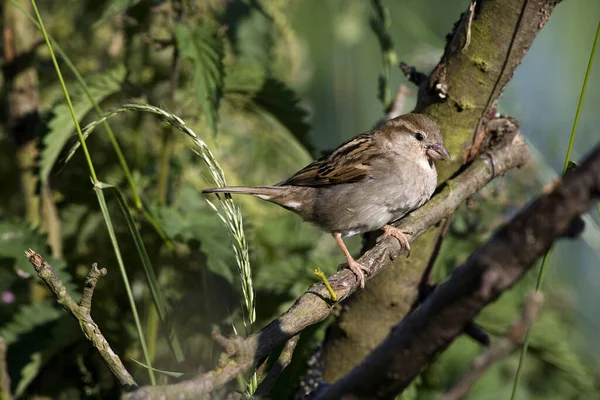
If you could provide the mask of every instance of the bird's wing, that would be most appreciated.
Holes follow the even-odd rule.
[[[312,187],[333,185],[345,183],[349,183],[361,181],[369,178],[373,159],[384,156],[386,156],[375,143],[372,133],[368,132],[351,139],[340,146],[334,152],[315,161],[307,166],[279,185],[306,186]]]

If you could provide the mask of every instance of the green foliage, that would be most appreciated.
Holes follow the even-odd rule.
[[[22,306],[16,313],[13,319],[0,329],[0,334],[11,348],[9,355],[9,371],[13,378],[12,385],[16,396],[22,395],[27,388],[51,359],[73,343],[81,339],[78,335],[79,332],[75,323],[60,309],[47,302],[43,303]]]
[[[11,221],[0,221],[0,253],[3,257],[0,260],[0,266],[10,266],[16,271],[21,271],[32,279],[37,279],[36,273],[23,252],[29,248],[34,248],[45,260],[51,264],[56,275],[60,278],[67,289],[73,296],[77,297],[80,290],[73,282],[72,276],[66,269],[67,264],[63,261],[50,256],[46,242],[46,237],[37,231],[27,227],[26,222],[16,218]]]
[[[52,116],[49,121],[47,129],[48,129],[43,138],[43,147],[40,159],[40,176],[43,182],[47,181],[51,171],[59,157],[61,151],[75,130],[68,108],[67,102],[63,98],[53,106],[51,112]],[[85,79],[91,94],[97,103],[101,103],[106,99],[112,95],[119,92],[126,75],[126,67],[121,64],[109,70],[92,75]],[[93,105],[80,87],[77,87],[73,92],[72,101],[76,116],[80,120],[84,118],[92,109]]]
[[[311,150],[312,148],[308,134],[310,127],[306,122],[307,112],[299,105],[299,101],[294,92],[282,82],[275,79],[267,79],[259,91],[254,94],[252,101],[265,112],[269,114],[294,135],[294,136],[306,149]],[[254,109],[255,113],[259,111]]]
[[[105,1],[103,5],[104,6],[104,10],[101,15],[97,22],[97,23],[101,23],[115,16],[124,12],[128,9],[139,3],[142,0],[112,0],[108,1]]]
[[[77,300],[92,261],[109,271],[97,284],[91,315],[138,383],[149,384],[147,369],[157,372],[158,383],[170,383],[182,378],[175,370],[193,374],[218,366],[219,351],[211,337],[212,331],[244,333],[247,311],[236,258],[229,232],[198,189],[221,184],[271,184],[282,180],[309,162],[312,155],[371,125],[381,115],[381,107],[371,101],[376,92],[374,77],[381,73],[379,99],[387,105],[397,74],[394,47],[412,65],[430,65],[442,49],[423,46],[423,41],[439,44],[460,11],[453,2],[409,5],[380,1],[354,3],[274,0],[211,2],[147,2],[116,0],[100,3],[86,0],[63,7],[46,1],[40,10],[49,31],[64,48],[73,68],[83,72],[93,98],[104,107],[115,107],[115,99],[133,99],[131,105],[119,106],[107,115],[122,146],[122,158],[117,155],[110,136],[98,134],[86,141],[100,181],[96,193],[101,202],[90,191],[89,172],[81,157],[73,157],[69,163],[56,165],[74,128],[65,103],[56,100],[59,87],[44,50],[36,51],[42,128],[46,129],[39,147],[39,191],[56,211],[59,228],[52,228],[49,205],[40,206],[40,226],[33,229],[21,218],[27,203],[18,187],[21,170],[13,144],[0,138],[2,201],[0,235],[0,333],[9,343],[8,362],[15,395],[57,398],[118,398],[119,386],[80,332],[76,322],[59,307],[34,273],[23,252],[31,246],[50,262],[72,296]],[[331,275],[344,260],[331,237],[288,212],[253,197],[234,197],[243,216],[255,292],[257,329],[285,310],[316,280],[311,272],[318,267]],[[531,355],[524,371],[522,398],[594,398],[589,389],[598,375],[583,358],[575,343],[581,335],[573,304],[560,281],[549,279],[553,287],[531,340]],[[530,179],[514,182],[507,178],[458,214],[438,262],[434,280],[442,280],[502,221],[535,194]],[[436,398],[459,377],[482,350],[469,339],[461,338],[401,396],[406,399]],[[304,330],[291,362],[271,392],[272,398],[291,398],[313,352],[324,339],[328,321]],[[519,285],[477,319],[492,335],[503,335],[518,315],[530,281]],[[514,356],[492,368],[474,387],[471,398],[507,398],[517,362]],[[73,80],[69,88],[78,122],[94,119],[90,103]],[[184,360],[178,363],[169,341],[170,326],[177,332]],[[55,259],[50,256],[48,232],[58,234],[63,248]],[[157,176],[166,176],[165,201],[157,196]],[[157,122],[157,118],[187,134],[186,141]],[[352,18],[340,18],[340,7],[351,7]],[[243,385],[232,382],[224,390],[244,391]],[[359,250],[359,237],[348,243],[353,254]],[[383,62],[372,62],[379,44]],[[140,336],[148,343],[146,357],[139,343]],[[125,268],[131,291],[122,284]],[[155,216],[162,233],[146,215]],[[172,4],[182,4],[180,16]],[[166,328],[159,314],[168,315]],[[145,108],[139,103],[151,103],[157,107]],[[110,232],[103,221],[110,216]],[[336,38],[344,28],[345,40]],[[167,247],[164,235],[174,244]]]
[[[175,27],[175,36],[181,56],[191,61],[193,66],[193,83],[200,106],[206,119],[207,123],[213,134],[217,133],[219,116],[218,111],[222,94],[224,75],[223,59],[224,53],[223,42],[216,28],[205,25],[197,25],[193,27],[178,23]]]
[[[121,192],[117,187],[107,184],[101,184],[100,188],[113,194],[116,198],[120,209],[124,216],[130,234],[133,238],[146,278],[154,304],[157,310],[162,323],[167,331],[167,338],[171,349],[177,362],[182,362],[185,358],[182,352],[177,333],[168,321],[168,306],[160,289],[156,275],[141,236],[129,209],[126,201]]]

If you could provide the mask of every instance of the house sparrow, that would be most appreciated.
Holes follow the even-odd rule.
[[[404,231],[389,225],[424,204],[434,192],[437,182],[437,173],[433,160],[449,159],[450,155],[443,145],[443,138],[435,121],[421,114],[407,114],[387,121],[372,130],[354,137],[344,143],[331,153],[313,162],[286,180],[273,186],[209,188],[202,193],[224,193],[249,194],[274,203],[298,214],[305,220],[331,232],[346,258],[348,266],[355,274],[361,288],[364,288],[364,272],[370,270],[354,260],[341,238],[381,229],[385,235],[395,237],[405,249],[410,250],[410,245]]]

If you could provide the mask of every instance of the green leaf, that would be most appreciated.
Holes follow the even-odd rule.
[[[255,61],[249,61],[245,62],[237,62],[226,67],[226,72],[224,82],[224,94],[237,93],[253,96],[261,90],[267,78],[267,73],[262,65]]]
[[[0,334],[11,348],[9,355],[9,368],[16,397],[22,395],[32,381],[37,377],[39,372],[49,361],[53,357],[77,341],[83,339],[76,323],[62,310],[47,302],[43,303],[22,306],[12,320],[0,329]]]
[[[48,125],[48,132],[44,135],[43,142],[43,147],[40,158],[40,177],[43,182],[46,182],[54,165],[59,157],[60,153],[75,129],[67,104],[65,100],[62,100],[53,106],[52,111],[53,116]],[[86,82],[89,88],[91,95],[98,104],[108,97],[120,91],[121,87],[126,75],[126,69],[124,65],[119,65],[111,69],[102,73],[94,74],[86,78]],[[84,117],[91,111],[93,106],[79,86],[75,91],[72,97],[72,101],[77,119],[80,120]]]
[[[199,25],[191,28],[183,24],[177,24],[174,29],[178,48],[182,57],[190,60],[193,65],[193,82],[200,105],[204,113],[207,123],[213,134],[217,133],[219,103],[222,96],[224,77],[224,68],[223,63],[224,49],[223,42],[216,29],[205,25]]]
[[[19,336],[32,331],[39,326],[41,326],[56,320],[63,315],[64,312],[57,308],[47,303],[23,305],[16,314],[13,320],[1,328],[0,329],[0,336],[2,336],[8,345],[15,344],[18,340]]]
[[[53,258],[49,252],[45,236],[37,231],[30,228],[27,223],[19,219],[12,219],[14,220],[0,222],[0,258],[6,258],[15,260],[14,268],[33,276],[37,279],[37,273],[28,261],[24,253],[28,248],[32,248],[42,256],[52,267],[54,272],[62,281],[70,295],[76,298],[79,296],[79,288],[73,283],[71,274],[66,269],[67,265],[64,261]]]
[[[237,1],[232,1],[227,4],[224,16],[224,23],[228,25],[227,35],[232,45],[237,60],[242,60],[246,61],[251,60],[259,62],[263,70],[267,70],[273,66],[273,49],[275,41],[273,18],[269,16],[262,6],[256,1],[247,2]]]
[[[100,183],[99,188],[103,190],[109,189],[115,196],[127,223],[128,229],[134,241],[149,286],[152,298],[157,310],[162,323],[167,326],[169,344],[177,362],[181,362],[185,359],[176,333],[172,326],[169,326],[168,319],[168,306],[160,289],[157,278],[140,234],[123,196],[119,189],[115,186],[104,183]]]
[[[33,381],[37,375],[43,364],[42,361],[42,352],[36,352],[31,355],[30,361],[22,368],[20,373],[21,377],[19,381],[15,390],[15,395],[18,397],[23,394],[23,393],[31,381]]]
[[[300,106],[300,102],[294,91],[281,81],[269,77],[265,82],[260,90],[254,96],[252,100],[259,107],[266,112],[270,114],[282,125],[293,134],[293,135],[304,147],[310,151],[313,147],[308,134],[311,126],[305,121],[308,114],[306,110]]]

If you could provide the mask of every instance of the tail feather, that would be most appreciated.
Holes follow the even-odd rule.
[[[265,200],[269,200],[275,196],[281,193],[281,187],[269,186],[251,187],[237,186],[232,187],[210,188],[202,190],[202,193],[206,194],[211,193],[219,193],[242,194],[246,194],[253,195],[260,198]]]

